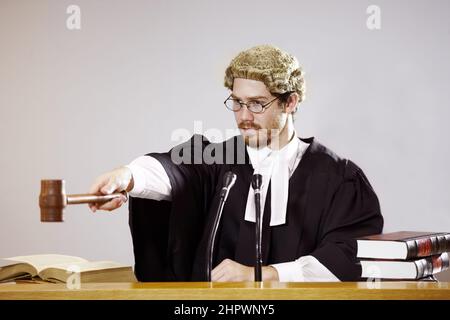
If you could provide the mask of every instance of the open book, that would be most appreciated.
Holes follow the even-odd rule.
[[[69,277],[75,273],[79,273],[81,283],[86,282],[135,282],[136,280],[131,266],[122,265],[116,262],[108,261],[89,261],[79,257],[53,254],[43,254],[39,255],[19,256],[0,260],[0,282],[4,282],[27,278],[39,278],[42,280],[53,282],[66,282]]]

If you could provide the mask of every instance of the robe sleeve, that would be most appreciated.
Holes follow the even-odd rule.
[[[361,169],[350,160],[342,160],[342,175],[338,177],[330,177],[330,186],[326,200],[326,204],[319,229],[319,244],[312,255],[342,281],[357,281],[361,279],[361,268],[356,257],[357,251],[357,245],[356,238],[368,235],[382,233],[383,220],[378,199],[372,187]]]
[[[193,261],[197,247],[203,233],[208,208],[216,187],[217,171],[216,164],[206,164],[202,162],[203,151],[211,143],[201,135],[194,135],[191,139],[166,153],[152,153],[148,154],[160,162],[169,177],[171,188],[171,202],[137,198],[130,198],[129,213],[129,222],[132,236],[135,259],[135,272],[139,281],[190,281]]]

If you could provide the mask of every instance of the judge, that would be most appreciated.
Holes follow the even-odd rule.
[[[337,155],[314,138],[300,138],[295,130],[293,116],[304,97],[305,90],[303,73],[295,57],[273,46],[260,45],[241,52],[232,60],[225,73],[225,85],[231,92],[225,103],[226,108],[233,112],[241,135],[221,143],[210,143],[205,137],[197,135],[166,153],[150,153],[99,177],[92,186],[90,192],[107,194],[125,190],[129,192],[130,225],[133,241],[136,277],[141,281],[205,281],[206,275],[207,243],[217,209],[224,174],[230,171],[236,174],[237,178],[225,204],[215,242],[211,281],[252,281],[254,277],[255,253],[255,220],[254,197],[251,182],[253,173],[260,173],[263,179],[261,192],[263,281],[356,281],[360,279],[361,268],[356,257],[357,248],[355,238],[382,232],[383,221],[377,196],[362,170],[353,162]],[[125,197],[102,204],[90,204],[91,210],[114,210],[125,203]]]

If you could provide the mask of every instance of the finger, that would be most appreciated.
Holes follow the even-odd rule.
[[[108,182],[109,180],[110,179],[102,176],[98,178],[97,178],[95,182],[93,183],[89,189],[88,193],[92,194],[96,194],[100,193],[101,188],[105,186]]]
[[[96,204],[94,203],[88,203],[88,206],[91,211],[91,212],[95,212],[97,209]]]
[[[219,269],[221,270],[214,269],[211,274],[211,281],[215,282],[219,281],[225,277],[227,273],[225,268]]]
[[[123,203],[120,198],[116,198],[116,199],[111,200],[101,205],[99,208],[106,208],[106,210],[114,210],[120,207]]]
[[[217,279],[221,273],[219,272],[221,271],[216,268],[218,267],[214,268],[211,272],[211,281],[217,281],[214,279]]]
[[[211,273],[211,277],[213,280],[213,277],[217,279],[225,274],[231,269],[232,265],[233,264],[229,263],[233,261],[229,259],[224,259],[221,263],[214,268]]]
[[[228,263],[224,260],[221,263],[215,267],[211,272],[211,277],[214,274],[220,273],[223,269],[225,269]]]
[[[123,203],[121,199],[120,198],[116,198],[112,200],[97,206],[98,210],[104,210],[109,211],[114,210],[120,207]]]
[[[228,272],[225,272],[221,274],[214,280],[212,281],[219,282],[223,282],[232,281]]]
[[[110,181],[100,189],[101,193],[106,194],[111,194],[116,190],[118,189],[118,185],[115,181],[111,179]]]
[[[110,211],[116,209],[120,207],[127,201],[127,197],[124,195],[122,195],[118,198],[116,198],[107,202],[103,204],[95,203],[89,203],[88,205],[91,211],[94,212],[98,210],[103,210]]]

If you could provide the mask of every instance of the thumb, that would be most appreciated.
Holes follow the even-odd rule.
[[[108,184],[107,184],[101,188],[101,192],[104,194],[110,194],[117,189],[117,184],[113,182],[108,182]]]

